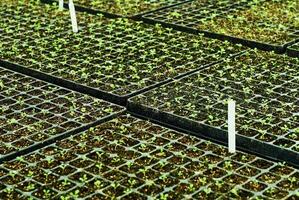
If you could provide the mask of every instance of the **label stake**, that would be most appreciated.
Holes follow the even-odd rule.
[[[64,1],[63,0],[59,0],[59,10],[63,10],[64,6],[63,7]]]
[[[73,32],[76,33],[78,32],[77,20],[76,18],[75,7],[73,3],[73,0],[69,0],[69,6],[70,14],[72,25]]]
[[[236,151],[236,138],[235,121],[235,106],[236,102],[233,100],[228,100],[228,144],[229,152],[231,153],[235,153]]]

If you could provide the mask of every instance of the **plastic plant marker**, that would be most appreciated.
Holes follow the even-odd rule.
[[[69,0],[69,7],[71,19],[73,32],[76,33],[78,32],[77,20],[76,17],[75,8],[72,0]]]
[[[235,122],[235,101],[233,100],[228,100],[228,142],[229,152],[231,153],[235,153],[236,151],[236,139]]]
[[[63,10],[63,6],[64,2],[63,0],[59,0],[59,10]]]

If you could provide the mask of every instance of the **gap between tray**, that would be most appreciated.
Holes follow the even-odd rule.
[[[202,34],[206,37],[216,39],[223,41],[227,40],[228,41],[235,44],[241,44],[248,47],[252,48],[256,48],[265,51],[273,51],[278,54],[281,54],[286,53],[287,49],[288,46],[294,43],[299,40],[299,39],[295,39],[282,45],[273,45],[256,41],[240,38],[234,37],[232,36],[215,33],[201,30],[199,30],[181,25],[179,25],[168,23],[162,21],[150,19],[149,18],[141,17],[141,19],[139,19],[145,23],[147,23],[153,25],[158,23],[159,24],[166,28],[171,28],[178,31],[185,32],[191,34],[196,34],[194,35]]]
[[[115,94],[109,93],[105,91],[80,84],[76,83],[73,81],[68,80],[64,79],[51,75],[19,65],[17,64],[2,60],[0,60],[0,62],[1,66],[7,69],[39,79],[56,85],[62,87],[78,92],[89,95],[93,97],[97,98],[122,106],[126,106],[127,104],[127,100],[132,97],[142,93],[158,87],[171,82],[174,80],[170,78],[169,78],[163,81],[134,92],[131,92],[133,93],[127,95],[121,96]]]
[[[115,94],[110,93],[106,91],[90,87],[76,82],[51,75],[32,69],[28,68],[24,66],[0,59],[0,63],[2,67],[12,70],[16,72],[24,74],[56,85],[62,87],[78,92],[89,95],[93,97],[101,99],[121,106],[127,106],[128,102],[128,99],[133,97],[164,85],[174,81],[185,77],[191,74],[220,63],[227,58],[223,58],[217,61],[203,65],[190,71],[180,74],[171,78],[168,78],[162,81],[135,91],[131,93],[122,96]],[[244,50],[227,57],[228,58],[232,58],[245,53],[248,50]]]
[[[137,104],[129,100],[127,108],[128,112],[132,114],[149,120],[162,125],[168,127],[189,133],[203,139],[208,139],[212,141],[223,145],[227,145],[227,132],[202,124],[198,123],[195,121],[189,120],[183,117],[177,116],[173,114],[169,114],[150,107]],[[236,143],[237,149],[246,152],[268,159],[275,161],[286,162],[294,167],[299,168],[299,154],[291,151],[282,149],[274,146],[274,145],[264,143],[254,139],[250,139],[244,136],[237,134],[236,137]],[[209,134],[204,134],[205,131]]]
[[[88,124],[89,125],[82,126],[73,130],[65,132],[57,136],[52,138],[36,144],[26,148],[20,151],[18,151],[14,153],[9,154],[0,158],[0,164],[1,164],[6,161],[8,161],[32,152],[52,144],[58,141],[66,138],[73,135],[79,134],[79,133],[87,130],[90,128],[106,122],[115,118],[126,112],[125,107],[123,110],[109,115],[109,116],[104,117],[99,120],[96,121]]]

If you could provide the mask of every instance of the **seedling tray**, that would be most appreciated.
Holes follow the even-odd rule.
[[[298,180],[299,170],[282,163],[275,163],[249,154],[238,152],[230,155],[225,147],[139,119],[124,115],[110,121],[92,128],[84,132],[60,141],[26,155],[0,165],[0,198],[5,199],[25,199],[29,197],[37,199],[93,199],[183,199],[187,197],[194,199],[257,198],[268,199],[296,199],[298,192]]]
[[[75,7],[77,11],[86,12],[97,15],[100,14],[106,17],[111,18],[117,18],[121,17],[126,18],[138,18],[142,15],[177,5],[190,1],[191,0],[133,0],[128,2],[124,0],[120,1],[114,0],[110,0],[102,1],[104,0],[89,1],[91,0],[84,1],[78,0],[74,0]],[[41,2],[51,4],[55,3],[56,5],[58,2],[58,0],[41,0]],[[64,3],[64,8],[68,8],[68,2]]]
[[[287,48],[287,54],[290,56],[299,58],[299,42],[297,43],[296,43],[292,45]]]
[[[281,53],[285,52],[287,45],[294,43],[299,37],[295,34],[299,29],[298,25],[296,25],[296,16],[298,17],[295,1],[289,1],[281,0],[273,2],[273,0],[267,1],[262,0],[257,2],[249,0],[239,1],[212,1],[194,0],[180,5],[150,13],[142,17],[145,22],[153,24],[159,23],[166,27],[170,27],[178,30],[196,34],[201,33],[208,37],[224,40],[228,40],[235,43],[239,43],[254,48]]]
[[[0,66],[0,128],[1,132],[0,139],[0,162],[11,159],[28,152],[47,145],[52,142],[87,129],[90,127],[108,120],[124,110],[122,107],[100,100],[68,90],[27,76],[5,69]]]
[[[63,33],[71,29],[70,17],[68,11],[58,11],[57,7],[42,4],[37,1],[32,1],[28,2],[22,1],[18,1],[2,0],[0,6],[0,35],[3,41],[8,40],[8,38],[12,38],[16,41],[14,42],[23,43],[25,39],[29,39],[34,40],[41,37],[48,37],[56,33]],[[81,22],[79,14],[78,16],[78,22],[79,26],[85,26]]]
[[[178,127],[191,131],[200,136],[212,139],[227,144],[227,106],[226,101],[233,98],[237,103],[237,147],[241,150],[246,150],[273,159],[287,162],[295,166],[299,167],[298,116],[298,85],[299,60],[294,58],[258,51],[250,51],[233,59],[229,59],[223,63],[212,66],[189,76],[168,84],[133,98],[128,101],[128,110],[133,113],[152,119],[159,121],[167,125]]]
[[[78,16],[82,25],[79,32],[75,34],[70,31],[62,33],[58,32],[45,37],[41,36],[34,39],[25,37],[20,40],[6,39],[0,40],[0,57],[3,66],[44,80],[53,83],[118,104],[125,105],[128,98],[171,81],[175,78],[183,76],[221,61],[225,58],[233,56],[245,50],[242,46],[216,40],[174,31],[170,29],[164,29],[159,25],[153,26],[125,19],[110,19],[79,12]]]

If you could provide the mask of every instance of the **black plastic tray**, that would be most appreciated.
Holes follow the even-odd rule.
[[[40,79],[44,81],[70,89],[81,93],[90,95],[94,97],[108,101],[122,106],[125,106],[128,98],[135,96],[151,89],[155,88],[172,81],[172,79],[167,78],[165,81],[152,85],[148,87],[135,92],[131,94],[122,96],[110,93],[106,91],[80,84],[70,80],[63,79],[59,77],[47,74],[36,70],[30,69],[30,68],[6,61],[0,60],[0,65],[8,69]]]
[[[115,119],[94,127],[94,128],[50,145],[26,155],[0,165],[0,188],[0,195],[4,200],[9,196],[19,199],[31,197],[38,199],[58,198],[85,199],[160,199],[165,195],[169,199],[183,199],[187,196],[192,199],[209,199],[262,198],[266,199],[275,197],[295,199],[297,186],[296,178],[298,174],[298,170],[286,164],[273,162],[250,154],[243,153],[238,151],[234,154],[228,153],[227,148],[153,123],[130,116],[120,116]]]
[[[139,116],[142,116],[168,126],[189,131],[198,136],[211,139],[221,143],[227,144],[227,132],[225,126],[225,108],[214,98],[230,98],[231,94],[225,93],[227,86],[221,85],[219,91],[209,89],[210,85],[200,86],[207,89],[202,93],[198,89],[200,101],[190,100],[187,95],[197,94],[192,90],[195,86],[189,87],[188,85],[192,83],[192,80],[196,80],[198,76],[202,77],[202,71],[200,71],[187,77],[186,77],[153,90],[128,100],[128,111]],[[280,136],[271,135],[270,142],[266,138],[265,142],[258,137],[261,135],[254,132],[254,135],[237,134],[237,148],[244,151],[254,153],[261,156],[279,161],[285,161],[299,168],[299,154],[296,150],[296,139],[287,138],[293,132],[284,133]],[[245,103],[240,96],[237,101],[242,107],[241,111],[245,111],[242,118],[246,115],[254,117],[252,120],[257,124],[259,119],[264,119],[270,110],[263,114],[262,110],[256,117],[247,111],[252,106],[257,105],[258,100],[250,100],[250,105]],[[194,112],[189,112],[189,109],[184,107],[188,105],[188,102],[192,101],[194,106],[198,104],[203,105],[204,99],[208,98],[215,93],[216,97],[211,97],[210,100],[215,103],[206,104],[197,108],[196,113],[198,113],[197,118],[204,121],[193,121],[191,114]],[[208,106],[214,105],[212,114],[221,120],[215,123],[220,125],[209,125],[206,118],[208,111],[204,109]],[[282,96],[287,97],[290,91],[294,95],[291,99],[295,99],[294,105],[298,102],[294,89],[290,90],[284,86],[277,88],[281,89]],[[281,66],[286,65],[290,61],[290,57],[272,54],[276,59],[281,60],[286,59],[285,63],[281,62]],[[277,114],[273,113],[273,124],[276,127],[283,122],[277,118]],[[299,124],[293,121],[295,116],[291,113],[286,115],[295,128]],[[292,71],[289,79],[295,81],[292,77],[296,74],[296,69],[299,65],[294,65],[294,68],[290,67]],[[215,67],[222,69],[222,62],[204,70],[203,71],[209,71]],[[178,103],[170,103],[178,100],[175,97],[187,96]],[[287,147],[279,147],[280,142],[285,142],[291,145]],[[261,86],[257,86],[255,92],[266,89]],[[263,71],[261,68],[259,73],[267,75],[270,71]],[[259,96],[259,93],[254,93],[254,99]],[[292,82],[287,81],[282,84],[292,84]],[[175,109],[168,106],[174,107],[180,105],[180,107]],[[217,77],[217,74],[211,75],[209,77]],[[264,127],[264,125],[257,125],[257,127]],[[202,98],[201,94],[208,95]],[[275,70],[280,70],[277,66]],[[284,90],[289,91],[284,94]],[[183,85],[188,87],[179,87]],[[174,90],[175,87],[180,90]],[[224,96],[218,96],[224,93]],[[241,120],[239,124],[243,124]],[[273,65],[270,62],[269,66]],[[208,77],[204,80],[209,80]],[[268,96],[263,98],[268,99]],[[189,108],[193,111],[194,108]],[[237,62],[237,58],[236,60],[232,62]],[[220,82],[215,85],[223,83]],[[234,93],[237,95],[240,93]],[[167,107],[167,101],[169,104]],[[190,94],[188,92],[190,89]]]
[[[200,36],[191,35],[173,30],[164,29],[159,26],[154,27],[150,25],[126,19],[110,19],[94,16],[82,14],[82,18],[81,23],[85,23],[85,19],[94,22],[91,28],[86,21],[86,27],[82,28],[75,36],[71,31],[64,33],[53,33],[49,37],[31,38],[22,38],[23,43],[16,43],[13,38],[6,38],[1,49],[4,53],[0,55],[2,65],[10,69],[14,70],[84,93],[121,105],[126,105],[127,99],[131,97],[171,81],[176,78],[184,76],[203,68],[221,61],[226,58],[234,56],[244,51],[245,47]],[[83,67],[88,77],[84,79],[81,71]],[[95,83],[91,81],[96,79],[100,82]],[[14,55],[5,53],[11,51]],[[54,49],[52,42],[57,45]],[[98,25],[98,21],[103,23]],[[11,48],[19,50],[15,51]]]
[[[175,11],[176,8],[179,9],[183,8],[185,5],[192,4],[192,1],[180,5],[174,6],[170,8],[147,14],[142,16],[141,19],[143,21],[150,24],[156,24],[158,23],[165,27],[193,34],[204,34],[204,36],[221,40],[227,40],[234,43],[238,43],[251,48],[256,48],[267,51],[274,51],[277,53],[285,53],[287,46],[292,44],[298,41],[297,31],[289,33],[289,35],[296,38],[288,42],[281,44],[274,44],[257,41],[238,37],[222,34],[217,33],[204,30],[200,30],[193,27],[192,24],[188,24],[189,22],[184,23],[184,21],[175,22],[167,22],[167,13],[169,12]],[[250,0],[247,2],[237,2],[231,1],[229,6],[226,8],[220,8],[228,11],[224,11],[226,12],[221,11],[222,15],[226,15],[230,10],[243,9],[248,9],[248,3],[250,3]],[[207,10],[212,5],[206,4]],[[207,16],[201,16],[197,18],[204,18]],[[214,9],[218,12],[217,8]],[[184,12],[189,12],[188,10]]]
[[[124,112],[125,108],[116,105],[105,101],[86,96],[34,78],[2,68],[0,63],[0,75],[2,84],[0,92],[1,120],[1,142],[11,145],[3,148],[3,153],[0,157],[0,163],[4,161],[9,160],[47,145],[56,141],[85,130],[113,118],[119,114]],[[17,135],[20,137],[13,138]]]
[[[8,69],[34,77],[38,79],[64,87],[81,93],[90,95],[94,97],[102,99],[122,106],[127,106],[127,100],[130,98],[150,90],[171,82],[174,80],[178,79],[193,73],[197,71],[208,67],[215,64],[222,62],[222,60],[208,64],[200,66],[197,68],[184,73],[178,75],[172,78],[165,77],[165,80],[159,82],[136,91],[130,93],[125,95],[119,95],[103,90],[85,85],[69,80],[56,76],[48,74],[32,69],[28,67],[7,61],[3,60],[0,60],[0,65]],[[243,51],[230,56],[233,57],[243,53]]]
[[[76,11],[82,12],[86,12],[90,14],[95,14],[93,15],[101,14],[105,17],[112,18],[116,18],[123,17],[123,16],[111,13],[106,12],[104,11],[96,10],[89,8],[84,7],[76,5],[75,6]],[[41,0],[42,3],[51,4],[55,3],[58,4],[58,1],[56,0]],[[68,2],[67,0],[64,4],[64,8],[68,8]]]
[[[101,14],[106,17],[111,18],[118,18],[122,17],[123,18],[127,18],[138,19],[143,15],[157,11],[171,7],[187,2],[191,1],[193,0],[177,0],[178,2],[168,5],[162,6],[159,8],[147,11],[141,12],[137,14],[131,15],[124,15],[113,13],[108,12],[103,10],[100,10],[89,8],[85,6],[77,5],[75,2],[75,9],[80,12],[85,12],[96,15],[99,14]],[[41,0],[41,2],[49,4],[58,3],[57,0]],[[68,8],[68,2],[64,3],[64,8]]]

